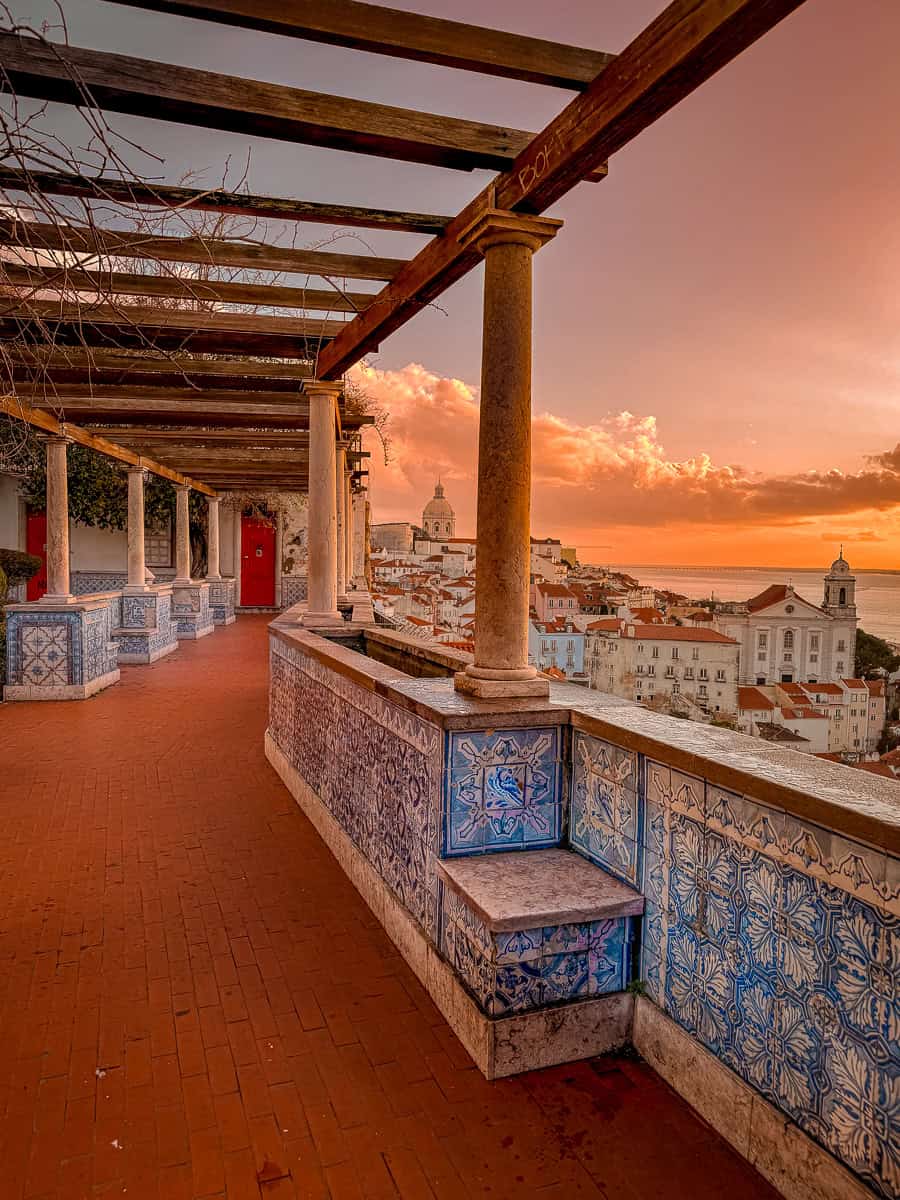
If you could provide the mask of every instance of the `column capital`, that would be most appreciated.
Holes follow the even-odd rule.
[[[54,433],[48,432],[42,435],[41,440],[46,444],[62,444],[66,445],[73,444],[74,440],[70,435],[66,433],[64,425],[61,422],[59,433]]]
[[[302,393],[310,397],[330,397],[336,403],[344,388],[343,381],[313,380],[303,380]]]
[[[186,483],[180,483],[174,482],[173,485],[176,491],[189,493],[192,489],[191,485]]]
[[[501,244],[516,244],[526,246],[535,252],[554,237],[563,224],[561,220],[505,210],[490,208],[481,213],[459,236],[459,242],[464,247],[473,247],[483,254],[491,246]]]
[[[139,463],[140,464],[127,464],[127,471],[129,475],[134,474],[139,474],[146,480],[149,473],[146,467]]]

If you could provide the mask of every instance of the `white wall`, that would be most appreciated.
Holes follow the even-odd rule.
[[[0,548],[9,549],[25,549],[24,536],[24,529],[20,528],[20,504],[17,481],[11,476],[0,474]]]
[[[102,529],[70,522],[70,555],[71,571],[127,571],[127,536],[124,530],[114,530]]]

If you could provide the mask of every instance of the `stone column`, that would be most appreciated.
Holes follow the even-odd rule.
[[[176,576],[174,582],[177,586],[191,583],[191,558],[189,524],[189,494],[191,489],[189,485],[176,485]]]
[[[528,664],[528,631],[530,556],[532,255],[555,234],[562,222],[492,209],[481,217],[463,235],[464,243],[475,246],[485,257],[482,368],[479,429],[477,527],[475,662],[455,677],[457,689],[479,697],[499,698],[549,695],[549,681],[538,678],[536,668]]]
[[[145,470],[139,466],[129,466],[128,471],[127,555],[127,591],[146,591],[145,526],[144,495]]]
[[[206,579],[212,581],[218,581],[222,578],[220,572],[220,561],[219,498],[208,497],[207,563]]]
[[[345,577],[347,589],[355,587],[354,580],[352,553],[353,527],[353,509],[351,485],[352,477],[352,471],[345,463],[343,477],[344,489],[344,506],[345,522],[344,535]]]
[[[240,604],[241,556],[242,532],[242,512],[239,506],[235,505],[233,509],[232,547],[233,557],[233,574],[235,581],[235,602],[236,606]]]
[[[337,441],[335,449],[335,476],[334,480],[335,490],[336,522],[336,576],[337,604],[347,604],[346,553],[345,549],[346,531],[346,517],[344,476],[347,442]]]
[[[70,589],[69,528],[67,474],[67,446],[70,439],[63,435],[46,438],[46,506],[47,528],[47,590],[41,601],[49,603],[69,602],[73,599]]]
[[[335,414],[337,401],[342,389],[342,383],[309,380],[304,383],[304,393],[308,397],[310,411],[309,466],[308,565],[308,601],[303,625],[328,625],[341,623],[342,619],[337,607],[337,523],[335,469],[336,463]]]

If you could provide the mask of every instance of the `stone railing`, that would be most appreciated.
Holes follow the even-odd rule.
[[[900,1107],[900,784],[725,731],[668,718],[615,698],[568,685],[554,685],[549,701],[483,702],[454,693],[450,678],[416,678],[372,658],[377,639],[388,639],[393,662],[414,657],[397,635],[378,630],[365,655],[294,628],[283,617],[272,626],[270,714],[266,753],[484,1071],[496,1075],[597,1052],[628,1040],[787,1196],[893,1197],[900,1189],[896,1131]],[[560,890],[559,864],[583,873],[568,889],[597,897],[615,883],[610,908],[544,903]],[[528,913],[545,914],[527,928]]]

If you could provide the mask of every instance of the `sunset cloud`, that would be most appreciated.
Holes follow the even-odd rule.
[[[679,461],[667,455],[655,417],[621,411],[584,426],[549,412],[537,412],[533,425],[534,529],[540,531],[550,528],[570,538],[619,526],[662,530],[676,526],[740,528],[809,526],[822,518],[854,514],[866,521],[860,542],[885,541],[876,514],[900,514],[900,446],[868,459],[857,472],[830,468],[778,476],[752,472],[736,464],[719,464],[702,451]],[[389,410],[390,463],[372,462],[375,520],[403,519],[415,516],[439,474],[452,494],[462,524],[473,529],[477,444],[478,399],[476,390],[464,381],[440,377],[412,363],[398,372],[358,367],[357,378],[376,403]]]

